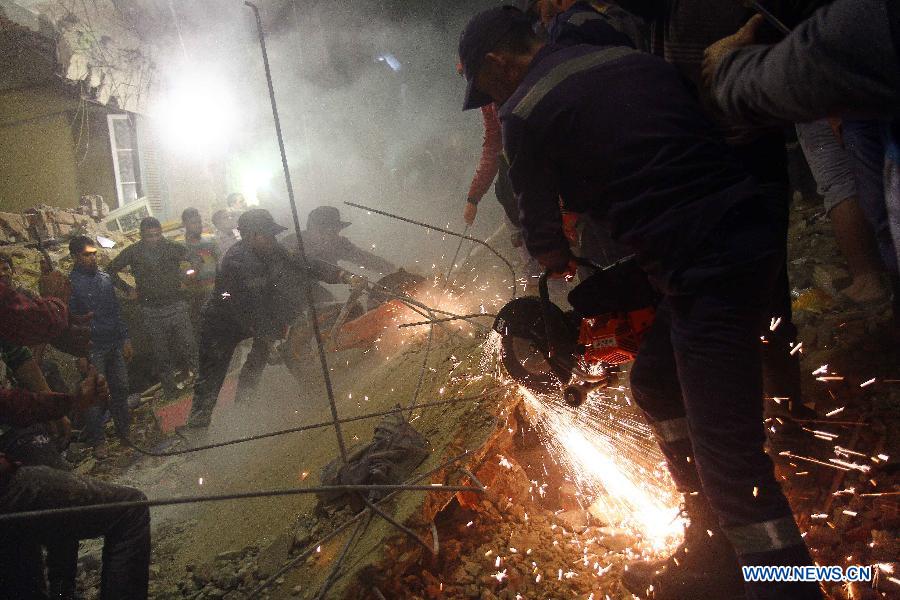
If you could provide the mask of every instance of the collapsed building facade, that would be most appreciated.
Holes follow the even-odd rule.
[[[0,155],[0,194],[4,210],[16,212],[42,204],[67,209],[78,207],[83,197],[101,197],[113,219],[126,219],[122,224],[112,224],[112,229],[132,230],[140,216],[176,217],[190,202],[213,198],[223,190],[202,177],[205,165],[173,160],[160,146],[149,116],[163,89],[164,80],[154,60],[155,47],[137,31],[119,5],[107,0],[89,3],[6,0],[0,5],[0,123],[5,140]]]

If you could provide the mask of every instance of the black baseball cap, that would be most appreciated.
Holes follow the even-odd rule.
[[[244,235],[250,233],[269,233],[274,235],[286,230],[287,228],[276,223],[268,210],[259,208],[255,208],[246,211],[241,214],[238,220],[237,229]]]
[[[498,42],[518,24],[523,23],[530,26],[531,22],[521,10],[512,6],[501,6],[481,12],[471,18],[461,34],[459,42],[459,57],[467,83],[463,111],[484,106],[493,102],[493,98],[475,88],[475,78],[482,64],[484,56],[495,48]]]
[[[307,219],[307,230],[332,228],[343,229],[352,224],[349,222],[341,221],[339,211],[336,207],[330,206],[319,206],[310,212]]]

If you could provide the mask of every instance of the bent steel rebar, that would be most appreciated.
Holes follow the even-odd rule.
[[[443,491],[462,491],[483,492],[481,488],[469,486],[365,484],[346,484],[339,485],[316,486],[301,488],[285,488],[226,494],[167,498],[152,500],[126,501],[65,507],[48,509],[15,512],[0,514],[0,523],[7,523],[74,515],[102,511],[144,507],[148,508],[186,504],[298,495],[344,491],[354,492],[373,491],[423,491],[431,493]]]
[[[155,451],[140,447],[129,440],[124,440],[124,444],[143,455],[158,457],[170,457],[264,439],[284,435],[323,428],[333,425],[333,421],[326,421],[317,423],[304,425],[215,443],[202,446],[169,451]],[[453,398],[411,406],[413,410],[459,403],[470,401],[476,402],[485,399],[495,392],[503,389],[508,386],[500,386],[494,390],[470,397]],[[347,423],[390,415],[410,410],[410,407],[403,408],[398,407],[388,410],[375,412],[357,416],[340,419],[340,423]]]
[[[485,242],[477,238],[459,233],[443,228],[377,209],[351,202],[345,202],[343,204],[354,207],[421,227],[468,240],[481,245],[485,247],[502,261],[508,268],[512,276],[512,298],[515,299],[517,291],[516,274],[512,264],[494,248]]]
[[[245,5],[249,7],[254,13],[264,65],[270,100],[286,185],[300,257],[304,264],[308,264],[301,232],[298,213],[281,127],[276,101],[272,77],[265,42],[265,37],[259,10],[253,2],[245,1]],[[342,461],[347,463],[347,452],[341,429],[331,380],[321,333],[319,326],[317,312],[313,296],[312,282],[307,276],[304,280],[304,289],[307,305],[310,312],[312,327],[317,345],[325,385],[329,401],[334,426]]]

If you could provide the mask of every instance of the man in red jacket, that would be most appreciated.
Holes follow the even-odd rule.
[[[87,513],[75,519],[55,517],[0,522],[0,598],[23,598],[46,597],[43,571],[36,548],[62,540],[105,537],[101,589],[101,599],[147,599],[150,551],[149,512],[147,508],[124,508]],[[0,454],[0,515],[17,512],[116,502],[146,500],[144,494],[135,489],[103,483],[97,480],[42,466],[19,467]],[[69,347],[86,349],[85,335],[72,332],[65,303],[55,298],[35,298],[13,290],[6,282],[0,281],[0,340],[21,345],[31,345],[54,342],[67,334],[75,343]],[[73,409],[81,410],[108,396],[107,383],[91,368],[75,395],[48,392],[31,392],[19,389],[0,390],[0,423],[21,427],[61,418]],[[54,598],[73,598],[75,589],[51,590]]]

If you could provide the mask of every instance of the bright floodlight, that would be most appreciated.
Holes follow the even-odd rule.
[[[167,94],[157,107],[156,116],[162,134],[166,143],[178,151],[197,156],[204,156],[225,151],[236,122],[236,112],[228,89],[211,76],[184,76],[170,87]]]
[[[254,206],[259,205],[259,192],[269,192],[271,188],[272,173],[262,167],[254,166],[244,166],[239,169],[239,182],[240,190],[249,205]]]

